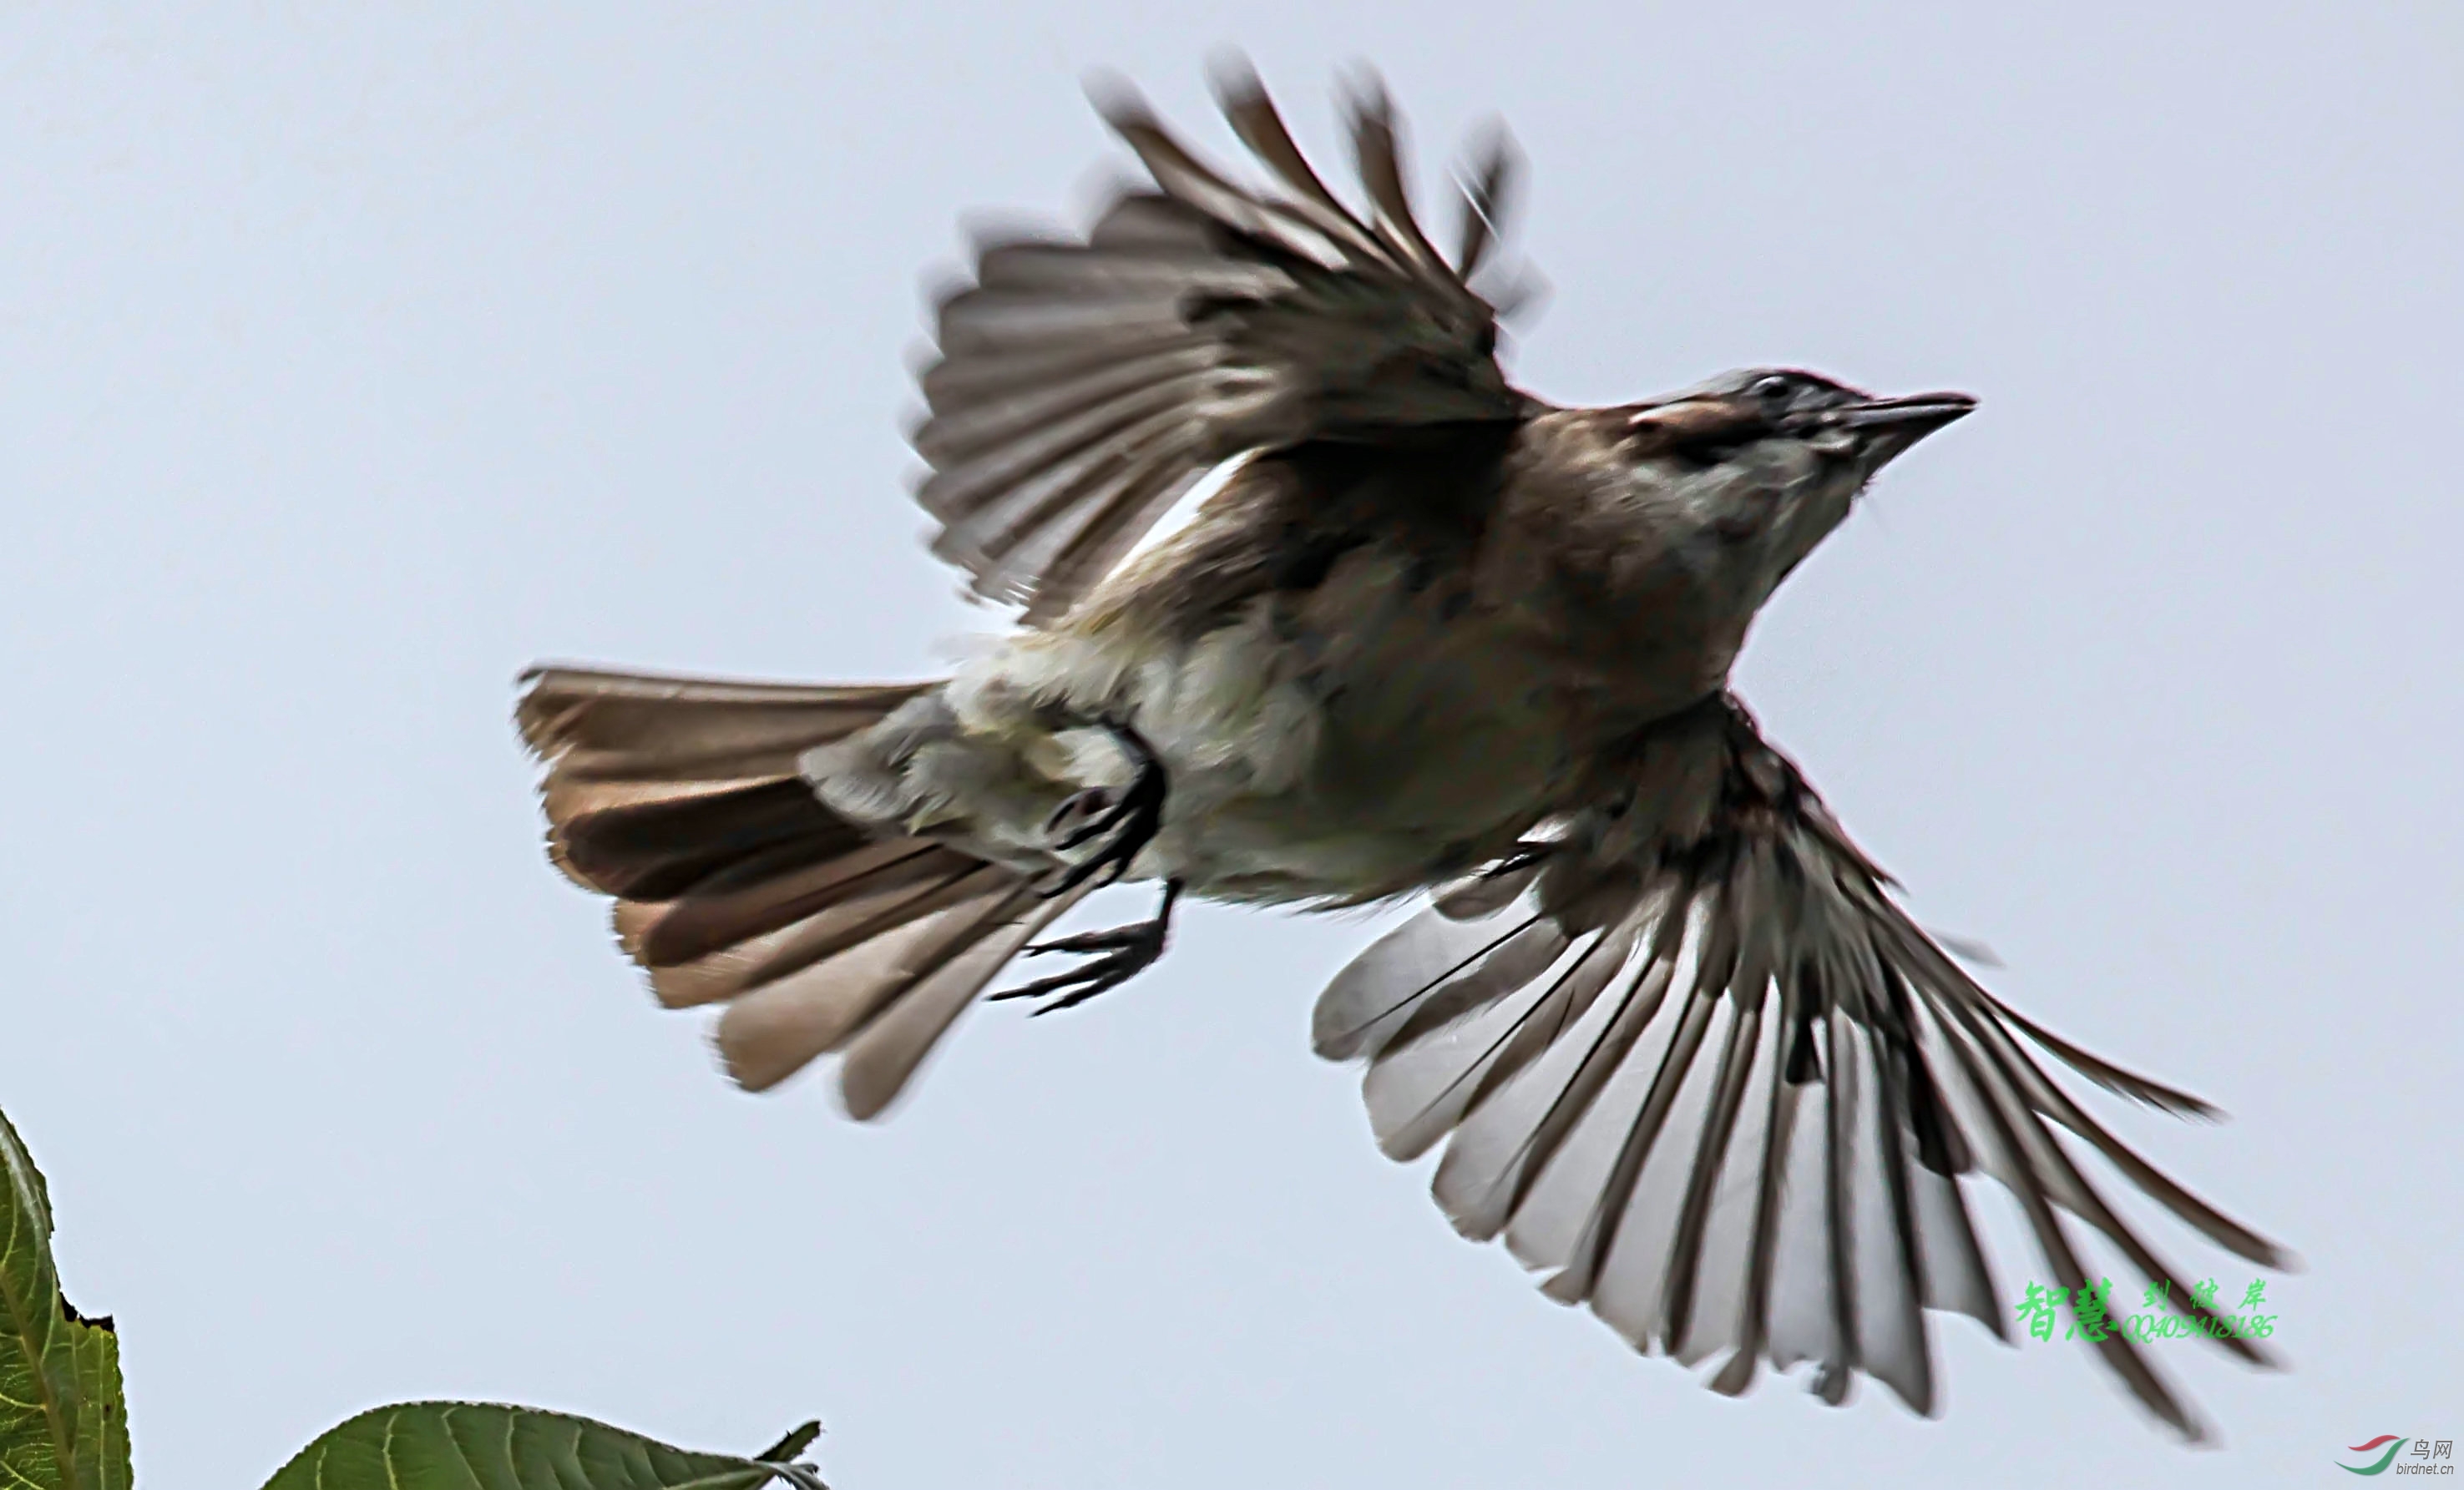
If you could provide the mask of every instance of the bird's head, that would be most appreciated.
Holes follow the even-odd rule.
[[[1670,525],[1689,560],[1749,592],[1755,606],[1846,516],[1856,498],[1882,467],[1922,439],[1971,411],[1975,400],[1950,391],[1881,399],[1804,370],[1757,369],[1729,374],[1691,390],[1632,407],[1618,438],[1620,457],[1660,523]]]

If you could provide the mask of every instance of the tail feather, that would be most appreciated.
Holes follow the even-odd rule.
[[[745,965],[750,981],[773,980],[862,940],[924,909],[910,905],[978,867],[978,861],[938,844],[908,838],[871,842],[804,867],[748,866],[757,876],[737,888],[711,883],[679,899],[650,904],[627,903],[617,918],[621,945],[646,968],[657,975],[702,964],[720,952],[764,953]],[[795,934],[782,942],[772,933],[792,931]]]
[[[794,775],[796,756],[814,744],[851,735],[935,684],[838,687],[740,683],[570,668],[539,668],[527,672],[517,720],[534,752],[558,758],[560,774],[575,779],[720,780]]]
[[[826,1053],[842,1052],[841,1093],[851,1114],[869,1119],[889,1107],[943,1032],[1030,937],[1080,897],[1041,900],[1023,875],[935,842],[871,830],[825,807],[799,768],[805,753],[870,727],[933,685],[807,689],[551,668],[528,673],[517,716],[526,743],[541,761],[551,859],[576,883],[613,898],[618,945],[649,974],[653,994],[670,1008],[724,1003],[715,1043],[732,1076],[750,1090],[770,1088]]]
[[[842,1098],[850,1114],[864,1120],[879,1114],[894,1099],[940,1037],[1026,943],[1092,890],[1084,884],[1054,899],[1043,900],[1030,886],[1021,883],[972,919],[965,938],[954,938],[947,954],[851,1038],[841,1071]]]
[[[851,1116],[870,1118],[886,1107],[940,1035],[1027,940],[1078,898],[1077,892],[1047,903],[1009,871],[984,866],[964,877],[935,908],[795,975],[750,991],[731,1002],[718,1023],[716,1042],[733,1077],[749,1089],[765,1090],[825,1052],[845,1049],[840,1093]]]
[[[960,854],[942,859],[940,846],[904,839],[883,845],[910,857],[928,860],[929,876],[888,881],[878,886],[845,883],[844,895],[774,931],[759,933],[686,961],[653,961],[642,954],[635,956],[650,971],[653,992],[671,1008],[719,1001],[799,974],[967,896],[967,878],[981,866]]]
[[[868,841],[862,831],[823,806],[807,783],[799,776],[724,791],[705,792],[580,813],[558,824],[561,865],[572,876],[602,891],[631,901],[667,902],[691,890],[722,892],[812,866],[862,847]]]

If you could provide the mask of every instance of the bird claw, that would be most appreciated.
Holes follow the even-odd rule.
[[[1046,820],[1045,832],[1056,835],[1055,851],[1067,851],[1094,843],[1096,851],[1060,872],[1052,884],[1039,891],[1045,899],[1057,898],[1103,872],[1102,886],[1117,882],[1159,829],[1168,790],[1167,772],[1152,749],[1135,731],[1107,720],[1105,727],[1135,765],[1135,777],[1126,788],[1089,787],[1066,799]]]
[[[1172,910],[1181,887],[1178,881],[1168,881],[1156,914],[1144,922],[1057,938],[1026,947],[1026,955],[1042,955],[1055,953],[1091,956],[1090,960],[1066,972],[990,996],[988,1002],[1060,995],[1033,1011],[1034,1018],[1076,1006],[1129,980],[1159,959],[1167,947]]]

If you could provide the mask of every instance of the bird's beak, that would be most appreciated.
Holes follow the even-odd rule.
[[[1977,401],[1969,395],[1954,392],[1932,392],[1894,398],[1870,400],[1830,411],[1836,427],[1856,431],[1869,471],[1877,471],[1925,437],[1973,411]]]

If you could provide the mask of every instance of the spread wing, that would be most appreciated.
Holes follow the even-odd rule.
[[[1067,610],[1211,467],[1244,451],[1317,439],[1375,441],[1416,427],[1520,418],[1529,405],[1507,383],[1495,358],[1497,309],[1469,287],[1490,246],[1511,173],[1510,148],[1495,135],[1466,187],[1462,242],[1451,264],[1427,241],[1406,200],[1393,112],[1374,87],[1353,101],[1350,125],[1371,210],[1361,217],[1330,191],[1303,158],[1255,77],[1243,69],[1219,83],[1233,129],[1276,178],[1280,191],[1259,192],[1229,182],[1178,144],[1133,95],[1103,104],[1107,119],[1144,163],[1155,187],[1121,193],[1082,241],[1009,236],[978,243],[975,280],[938,304],[937,357],[920,375],[928,412],[913,442],[930,469],[917,499],[942,524],[934,552],[968,570],[979,596],[1026,605],[1025,621],[1041,624]]]
[[[1727,1353],[1710,1386],[1731,1395],[1749,1389],[1761,1364],[1815,1363],[1812,1389],[1836,1405],[1860,1371],[1880,1378],[1920,1413],[1936,1402],[1925,1309],[1963,1311],[2007,1341],[2012,1304],[1995,1288],[1969,1220],[1970,1176],[1991,1176],[2015,1196],[2055,1287],[2075,1290],[2094,1280],[2063,1214],[2100,1234],[2147,1281],[2168,1281],[2173,1310],[2205,1319],[2189,1284],[2118,1216],[2054,1131],[2059,1126],[2182,1221],[2245,1259],[2281,1268],[2285,1254],[2168,1180],[2079,1108],[2051,1076],[2039,1052],[2104,1088],[2180,1114],[2210,1114],[2199,1100],[2115,1068],[2026,1021],[1976,983],[1885,894],[1887,882],[1734,701],[1722,696],[1652,734],[1594,810],[1551,843],[1458,887],[1355,960],[1324,993],[1314,1019],[1319,1053],[1368,1061],[1364,1092],[1381,1148],[1408,1159],[1447,1139],[1435,1197],[1465,1237],[1504,1239],[1554,1300],[1584,1304],[1636,1347],[1693,1364]],[[2095,1346],[2101,1359],[2154,1413],[2190,1439],[2204,1430],[2119,1327]],[[2273,1364],[2246,1339],[2217,1344],[2255,1364]]]

